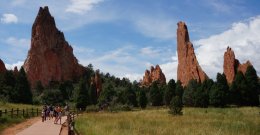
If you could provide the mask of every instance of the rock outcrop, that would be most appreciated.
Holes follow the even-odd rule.
[[[6,71],[6,68],[4,63],[0,58],[0,73],[2,73]]]
[[[15,66],[13,71],[14,75],[18,75],[19,73],[17,66]]]
[[[248,66],[252,66],[251,62],[249,61],[245,62],[247,63],[240,64],[239,59],[238,61],[235,57],[235,54],[233,50],[229,47],[227,47],[227,49],[225,53],[224,54],[224,58],[223,71],[226,77],[228,84],[231,84],[235,78],[236,73],[239,71],[241,71],[244,75],[246,71]]]
[[[50,81],[60,81],[71,80],[76,78],[82,75],[85,69],[84,67],[78,64],[78,61],[73,54],[73,49],[68,43],[65,39],[64,34],[56,28],[55,20],[51,15],[49,11],[48,7],[43,7],[45,8],[40,7],[38,14],[32,27],[31,42],[31,46],[24,64],[24,68],[26,73],[27,73],[28,79],[34,88],[36,82],[39,81],[41,82],[43,86],[48,86]]]
[[[204,71],[203,71],[198,62],[194,51],[193,45],[190,41],[189,36],[188,29],[185,23],[184,22],[180,22],[178,23],[177,36],[177,43],[178,59],[177,80],[180,80],[183,86],[186,86],[191,79],[195,79],[199,82],[203,82],[204,80],[208,78],[208,77]]]
[[[166,79],[164,74],[161,69],[159,65],[156,65],[155,68],[152,66],[151,65],[150,71],[148,70],[145,71],[145,75],[143,76],[143,80],[141,82],[141,86],[149,86],[155,81],[156,81],[160,84],[166,84]]]
[[[95,80],[94,78],[95,82],[95,83],[97,91],[97,95],[99,96],[102,90],[102,82],[99,71],[98,69],[95,73]]]

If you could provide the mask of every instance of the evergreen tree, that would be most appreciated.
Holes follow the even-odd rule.
[[[100,95],[98,99],[98,104],[101,105],[106,104],[110,104],[111,101],[114,100],[115,96],[116,98],[116,90],[115,92],[113,85],[111,83],[107,83],[109,84],[105,85],[104,89],[102,90]]]
[[[40,97],[41,101],[42,104],[53,105],[59,105],[57,104],[61,105],[64,104],[64,100],[62,96],[61,96],[62,94],[60,90],[58,89],[45,89]]]
[[[150,89],[150,99],[152,106],[158,106],[162,105],[162,99],[163,101],[162,96],[162,95],[159,90],[159,88],[157,82],[153,82]]]
[[[131,87],[131,85],[128,85],[126,89],[125,94],[124,94],[126,98],[126,102],[129,106],[130,105],[137,107],[136,93],[135,92]]]
[[[17,102],[22,103],[28,103],[26,104],[32,103],[32,93],[31,91],[29,82],[28,82],[26,74],[23,67],[22,66],[17,77],[17,81],[15,87],[15,91],[19,93],[17,98]]]
[[[233,104],[240,105],[245,105],[246,102],[248,102],[247,88],[248,87],[247,84],[246,80],[242,72],[240,71],[236,74],[235,79],[232,83],[231,87],[230,88],[230,98]]]
[[[194,106],[197,107],[201,107],[205,108],[208,107],[209,101],[209,97],[207,91],[208,90],[203,89],[202,85],[201,87],[197,88],[197,89],[194,94]]]
[[[185,90],[184,91],[182,100],[184,105],[189,106],[195,106],[195,93],[197,89],[200,85],[197,81],[198,80],[193,79],[191,80],[190,80]]]
[[[86,83],[86,81],[82,79],[79,81],[79,83],[76,89],[77,93],[76,94],[76,108],[80,109],[78,108],[80,108],[84,110],[85,110],[86,107],[89,103],[89,97],[87,88]]]
[[[256,71],[253,66],[249,66],[246,71],[245,76],[245,78],[247,82],[248,90],[247,88],[248,98],[249,100],[247,104],[250,105],[255,106],[259,105],[259,99],[258,92],[259,88],[258,83],[258,77]]]
[[[90,100],[91,104],[96,105],[97,103],[97,93],[95,84],[91,84],[89,90],[90,88],[90,95],[89,93],[90,97]]]
[[[183,106],[181,98],[178,96],[174,96],[176,97],[173,97],[170,103],[169,109],[170,107],[170,113],[174,115],[181,115],[182,114],[182,110]]]
[[[146,94],[144,90],[141,90],[139,96],[138,100],[139,98],[139,104],[142,109],[146,108],[148,100],[147,99]]]
[[[164,100],[166,106],[167,104],[167,107],[170,103],[173,96],[176,95],[175,92],[176,85],[175,80],[171,79],[168,83],[166,90],[164,94]]]
[[[228,91],[228,87],[229,88],[227,83],[226,76],[223,74],[218,73],[217,75],[217,79],[216,83],[212,86],[210,91],[209,94],[209,100],[210,104],[216,107],[224,107],[226,104],[226,100]]]
[[[181,99],[182,100],[184,89],[179,79],[176,84],[176,86],[175,95],[180,97]]]

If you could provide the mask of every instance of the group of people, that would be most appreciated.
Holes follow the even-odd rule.
[[[57,124],[59,120],[60,124],[61,124],[61,120],[64,112],[67,114],[65,114],[66,116],[69,111],[69,108],[67,104],[64,108],[63,110],[61,107],[61,106],[44,105],[42,111],[42,122],[47,121],[45,120],[50,120],[54,118],[54,124]]]

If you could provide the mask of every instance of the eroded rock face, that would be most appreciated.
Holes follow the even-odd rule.
[[[2,73],[6,71],[6,68],[4,63],[0,58],[0,73]]]
[[[186,25],[184,22],[180,22],[178,23],[177,36],[177,42],[178,60],[177,79],[180,80],[183,86],[186,86],[191,79],[195,79],[199,82],[203,82],[204,80],[208,78],[208,77],[204,71],[203,71],[198,62],[194,51],[193,44],[190,42],[188,30]]]
[[[95,82],[95,83],[97,91],[97,95],[99,96],[102,90],[102,82],[99,71],[98,69],[95,73],[95,80],[94,78]]]
[[[239,59],[238,61],[235,57],[235,54],[233,50],[229,47],[227,47],[227,49],[225,53],[224,54],[224,58],[223,71],[226,77],[228,84],[231,84],[235,78],[236,73],[239,71],[241,71],[244,75],[246,71],[248,66],[252,66],[251,62],[249,61],[245,62],[247,63],[240,64]]]
[[[55,20],[51,15],[49,11],[48,7],[40,8],[38,14],[32,27],[31,43],[31,47],[29,51],[23,67],[24,67],[25,71],[32,86],[35,86],[36,81],[40,81],[45,86],[49,85],[49,81],[60,81],[71,80],[78,77],[84,73],[84,67],[78,64],[78,60],[74,57],[72,48],[65,39],[63,33],[56,28]]]
[[[147,70],[145,71],[145,75],[143,76],[143,80],[141,82],[141,86],[149,86],[155,81],[156,81],[160,84],[166,84],[166,79],[164,74],[161,69],[159,65],[156,65],[155,69],[152,65],[149,72],[149,70]]]
[[[15,66],[13,71],[14,73],[14,75],[18,75],[19,73],[19,72],[17,68],[17,66]]]

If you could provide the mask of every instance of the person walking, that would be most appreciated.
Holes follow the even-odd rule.
[[[55,124],[59,123],[58,122],[59,120],[61,125],[62,112],[62,110],[60,106],[58,106],[56,112],[57,110],[57,115],[55,120],[54,123]]]

